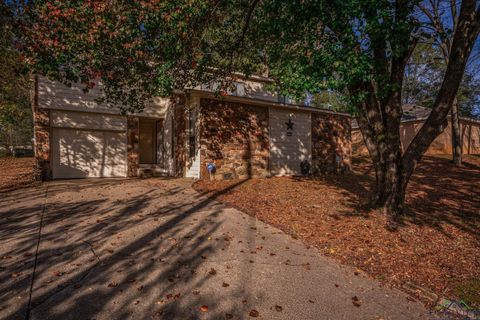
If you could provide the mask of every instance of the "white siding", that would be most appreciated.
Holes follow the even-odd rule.
[[[119,114],[120,110],[97,102],[98,98],[102,97],[102,82],[97,82],[96,86],[87,93],[83,91],[84,85],[76,83],[69,87],[56,81],[52,81],[45,77],[38,76],[38,107],[45,108],[65,110],[102,113]],[[137,114],[141,116],[145,116],[163,118],[167,108],[171,103],[168,98],[155,97],[145,109],[142,113]]]
[[[300,163],[304,160],[311,161],[311,120],[310,113],[276,108],[269,108],[270,144],[270,167],[271,175],[301,175]],[[293,123],[293,130],[287,130],[287,123],[290,118]]]
[[[105,114],[95,114],[84,112],[76,112],[57,110],[53,110],[51,113],[51,125],[54,127],[75,128],[82,129],[113,130],[125,131],[127,126],[125,116]]]
[[[277,93],[267,89],[267,85],[265,82],[253,80],[243,80],[234,82],[234,90],[229,90],[229,94],[233,96],[245,97],[250,98],[271,102],[278,102],[279,97]],[[212,82],[214,83],[197,86],[195,89],[200,90],[207,92],[213,92],[218,89],[220,84],[216,82]]]
[[[186,177],[196,178],[200,178],[200,137],[199,133],[200,119],[200,100],[198,97],[194,97],[189,101],[190,109],[188,114],[187,129],[188,134],[187,141],[187,149]],[[193,135],[195,142],[195,156],[190,159],[190,140]]]
[[[274,92],[267,90],[266,86],[267,86],[264,82],[248,80],[244,82],[244,93],[246,97],[262,100],[273,102],[278,102],[278,94]]]
[[[174,127],[173,114],[173,107],[168,108],[165,116],[164,131],[164,138],[163,142],[164,148],[165,153],[164,158],[165,163],[163,165],[168,171],[172,176],[174,173],[174,168],[172,148],[173,148],[173,136],[174,138],[173,131]]]

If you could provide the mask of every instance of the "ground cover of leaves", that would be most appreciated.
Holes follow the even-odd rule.
[[[14,189],[21,187],[32,185],[36,183],[36,178],[35,169],[34,158],[22,158],[4,157],[0,157],[0,192],[6,191]]]
[[[472,307],[480,307],[480,292],[472,288],[480,278],[480,157],[466,156],[464,166],[460,168],[453,166],[447,156],[426,157],[418,166],[407,190],[407,209],[400,222],[400,227],[396,231],[388,230],[385,217],[381,212],[365,209],[374,180],[371,165],[366,158],[354,159],[353,173],[341,175],[332,175],[314,178],[280,177],[261,179],[216,181],[199,181],[193,186],[197,191],[215,195],[219,200],[273,225],[315,247],[344,264],[356,267],[387,285],[398,287],[432,304],[436,297],[446,297],[454,299],[462,299]]]

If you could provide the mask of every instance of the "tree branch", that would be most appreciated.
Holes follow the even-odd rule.
[[[462,3],[459,18],[459,23],[454,35],[446,72],[441,86],[436,98],[431,113],[404,153],[402,164],[404,168],[404,179],[403,183],[407,183],[417,163],[433,141],[443,130],[446,123],[447,116],[451,108],[457,93],[465,71],[466,65],[475,41],[479,33],[479,16],[475,15],[476,7],[476,0],[464,0]]]

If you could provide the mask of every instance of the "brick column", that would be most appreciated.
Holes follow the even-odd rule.
[[[127,177],[138,177],[139,161],[139,118],[134,116],[128,116],[127,119]]]
[[[50,152],[51,147],[50,144],[50,136],[51,132],[50,127],[50,111],[47,109],[39,109],[38,107],[34,107],[34,127],[35,149],[35,154],[36,164],[38,169],[40,173],[40,177],[42,181],[52,179]]]

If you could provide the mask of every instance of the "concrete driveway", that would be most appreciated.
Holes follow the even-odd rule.
[[[24,189],[0,195],[0,319],[6,319],[198,319],[428,319],[428,312],[420,303],[413,301],[401,292],[381,287],[378,283],[321,255],[280,231],[232,208],[227,207],[215,201],[215,197],[200,195],[191,188],[191,179],[155,179],[141,180],[78,180],[50,182],[36,188]]]

